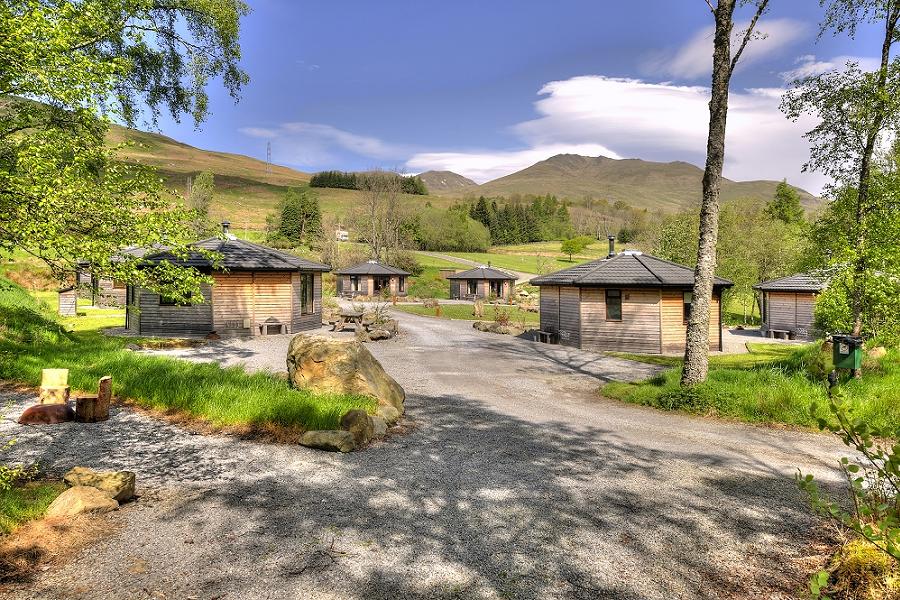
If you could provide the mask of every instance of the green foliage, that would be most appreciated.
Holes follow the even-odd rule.
[[[567,204],[559,201],[552,195],[534,197],[528,204],[518,201],[505,202],[501,204],[495,199],[491,200],[482,196],[469,206],[469,215],[489,230],[492,244],[514,244],[559,239],[571,236],[573,230]]]
[[[486,251],[490,246],[490,234],[485,226],[471,218],[465,206],[454,206],[442,212],[430,211],[422,215],[418,223],[417,237],[421,248],[425,250],[436,250],[470,252]]]
[[[449,285],[446,279],[442,278],[437,267],[424,267],[422,271],[419,275],[412,277],[408,283],[408,295],[412,297],[421,298],[430,298],[447,299],[450,297],[449,290]]]
[[[778,220],[786,224],[800,223],[803,219],[804,215],[803,209],[800,203],[799,195],[795,189],[789,185],[785,179],[778,184],[774,197],[767,204],[765,210],[765,214],[774,220]]]
[[[368,179],[365,175],[361,176],[357,173],[337,171],[332,170],[316,173],[310,179],[309,187],[351,189],[352,190],[362,190],[366,188]],[[399,180],[400,190],[403,194],[418,195],[427,195],[429,191],[419,176],[404,176],[397,174],[392,175]]]
[[[660,375],[637,384],[609,383],[602,388],[603,396],[664,409],[719,415],[753,423],[778,423],[815,427],[823,413],[820,405],[827,398],[822,383],[824,373],[831,369],[830,354],[817,343],[799,347],[773,344],[750,344],[749,354],[711,356],[708,380],[691,387],[690,396],[681,392],[679,383],[681,358],[617,354],[622,357],[671,366]],[[861,380],[849,380],[845,385],[847,398],[859,417],[879,427],[895,427],[900,421],[900,408],[895,400],[895,391],[900,385],[900,352],[890,349],[887,356],[868,365],[870,376]]]
[[[214,174],[207,171],[199,174],[194,178],[190,188],[190,193],[187,199],[187,207],[194,212],[193,226],[194,232],[197,237],[204,237],[211,229],[211,225],[209,215],[209,210],[213,200],[215,189]]]
[[[591,236],[579,236],[574,238],[568,239],[563,241],[560,248],[561,252],[568,255],[571,262],[573,255],[581,253],[583,251],[595,241]]]
[[[302,244],[311,245],[322,233],[322,217],[317,194],[312,190],[300,188],[289,188],[285,194],[281,204],[280,213],[274,226],[275,234],[275,239],[284,240],[290,245],[296,247]]]
[[[56,497],[66,489],[66,485],[61,482],[31,482],[7,488],[0,487],[0,535],[11,533],[20,525],[28,521],[40,518]]]
[[[418,276],[422,274],[424,269],[423,265],[419,261],[415,253],[407,250],[396,250],[389,253],[387,262],[392,266],[408,272],[413,276]]]
[[[138,275],[135,260],[112,260],[121,246],[166,244],[183,253],[183,242],[191,237],[189,212],[172,208],[175,198],[164,194],[155,173],[145,166],[121,164],[103,143],[110,116],[134,125],[145,105],[153,122],[162,109],[176,119],[189,113],[198,124],[207,114],[206,84],[217,77],[234,96],[248,78],[239,68],[239,20],[248,10],[240,0],[185,0],[178,2],[157,2],[150,0],[61,0],[53,2],[13,0],[0,6],[0,193],[0,251],[22,248],[45,261],[59,278],[73,271],[77,259],[87,260],[96,274],[128,282],[149,279]],[[200,292],[198,276],[175,280],[187,286],[178,292]],[[153,287],[170,286],[159,279]]]

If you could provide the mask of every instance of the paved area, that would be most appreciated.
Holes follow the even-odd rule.
[[[39,459],[50,471],[61,472],[75,464],[136,470],[145,497],[120,509],[121,532],[74,557],[63,567],[8,593],[10,598],[251,598],[353,599],[498,598],[633,599],[791,597],[799,590],[797,561],[807,553],[813,521],[792,479],[798,466],[836,482],[833,466],[843,447],[829,436],[745,426],[677,415],[606,401],[595,393],[601,381],[647,375],[653,367],[472,330],[470,324],[402,314],[400,338],[369,347],[408,392],[406,430],[362,452],[343,455],[189,433],[129,410],[118,410],[107,423],[22,429],[13,422],[29,399],[6,391],[1,398],[14,402],[0,429],[19,438],[12,457]],[[281,367],[288,336],[248,342],[221,342],[181,354],[192,359],[276,369]]]

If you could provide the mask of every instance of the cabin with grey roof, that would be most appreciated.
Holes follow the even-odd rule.
[[[446,279],[450,282],[450,299],[498,299],[508,301],[513,292],[517,278],[514,274],[487,265],[483,265],[472,269],[448,275]]]
[[[365,262],[341,269],[335,272],[336,276],[336,290],[338,295],[349,298],[354,298],[360,296],[390,296],[405,297],[407,293],[406,280],[410,273],[396,267],[384,264],[376,260],[370,260]]]
[[[766,337],[784,337],[791,339],[812,340],[819,336],[814,324],[814,312],[817,295],[826,287],[823,279],[803,273],[761,282],[753,288],[760,293],[761,331]]]
[[[213,280],[213,285],[203,284],[201,298],[192,298],[186,303],[178,303],[151,290],[136,286],[128,286],[126,293],[126,330],[143,335],[201,335],[214,333],[224,336],[241,336],[295,333],[320,327],[322,322],[322,274],[330,270],[329,266],[236,238],[229,233],[227,220],[223,224],[223,236],[205,239],[191,245],[194,250],[183,256],[177,256],[165,249],[148,252],[142,257],[146,265],[167,262],[210,275]]]
[[[610,253],[607,257],[532,279],[530,283],[540,287],[540,324],[546,338],[555,338],[560,344],[593,351],[615,351],[660,354],[684,353],[687,321],[691,305],[694,272],[691,268],[635,251],[616,252],[611,241]],[[710,349],[722,350],[721,292],[734,284],[730,281],[717,277],[714,282],[711,307],[710,332]]]

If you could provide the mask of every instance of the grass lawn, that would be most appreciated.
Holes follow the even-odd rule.
[[[24,523],[41,517],[56,497],[66,489],[66,485],[61,482],[46,482],[36,481],[13,487],[8,490],[0,490],[0,535],[8,534]]]
[[[469,304],[441,304],[442,318],[458,320],[466,320],[473,321],[478,320],[473,313],[473,306]],[[524,321],[525,325],[539,325],[539,314],[520,310],[516,307],[504,306],[500,308],[509,312],[511,325],[520,325]],[[426,307],[422,305],[400,305],[391,308],[404,312],[426,316],[435,317],[435,309]],[[485,316],[483,320],[491,321],[495,319],[496,312],[498,307],[494,305],[484,304]]]
[[[490,253],[445,252],[445,254],[462,258],[484,264],[491,263],[491,265],[499,268],[535,274],[542,272],[547,273],[574,266],[589,259],[582,259],[576,258],[571,262],[566,259],[555,258],[551,256],[527,255],[521,255]],[[456,265],[461,268],[465,266]]]
[[[295,430],[336,428],[341,415],[353,407],[375,411],[376,401],[370,398],[339,395],[319,395],[290,388],[287,382],[267,373],[246,374],[240,367],[223,368],[213,364],[192,363],[165,357],[143,355],[124,349],[133,339],[108,337],[80,326],[71,332],[68,325],[58,320],[49,308],[33,298],[19,286],[0,278],[0,379],[39,385],[42,367],[62,367],[70,369],[70,384],[74,390],[94,390],[99,377],[113,375],[114,393],[146,408],[182,414],[218,426],[264,430],[275,426]]]
[[[684,391],[679,386],[681,359],[677,357],[654,357],[615,353],[616,356],[672,367],[658,375],[638,384],[610,383],[603,386],[601,393],[605,396],[633,403],[652,406],[663,409],[721,416],[754,423],[775,423],[811,427],[817,426],[816,416],[826,416],[825,376],[832,368],[830,354],[821,353],[819,342],[802,346],[766,344],[749,344],[750,354],[711,356],[708,381]],[[863,379],[847,380],[841,386],[859,418],[876,427],[895,427],[900,421],[900,404],[896,400],[896,391],[900,385],[900,351],[892,349],[881,360],[865,359]]]

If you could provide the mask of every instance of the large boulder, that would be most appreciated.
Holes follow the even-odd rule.
[[[356,447],[355,439],[352,433],[348,431],[336,430],[315,430],[305,432],[301,437],[299,442],[301,445],[317,449],[331,451],[338,451],[346,453],[353,451]]]
[[[26,409],[19,418],[18,423],[24,425],[33,425],[56,424],[75,420],[75,411],[67,404],[42,404],[32,406]]]
[[[66,490],[52,502],[45,513],[47,517],[68,517],[90,512],[100,513],[112,511],[118,508],[118,502],[96,488],[89,486],[76,486]]]
[[[321,393],[335,393],[367,396],[376,398],[379,404],[393,407],[402,414],[404,408],[405,392],[393,378],[389,376],[364,345],[356,341],[340,340],[321,335],[299,334],[292,339],[288,350],[287,367],[290,381],[294,387]]]
[[[343,430],[350,432],[353,436],[355,444],[358,447],[365,445],[371,440],[374,434],[374,426],[372,420],[365,410],[357,409],[353,409],[344,414],[341,418],[340,425]]]
[[[120,503],[128,501],[134,497],[136,477],[134,473],[129,471],[97,471],[84,467],[75,467],[65,474],[64,482],[71,487],[87,486],[95,488]]]

